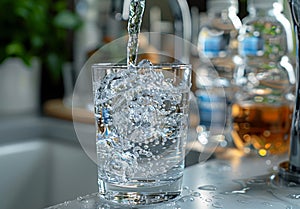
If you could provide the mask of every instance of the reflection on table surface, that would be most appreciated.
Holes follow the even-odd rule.
[[[284,209],[295,209],[300,208],[300,186],[292,182],[284,182],[277,176],[278,164],[287,159],[287,155],[275,156],[259,157],[255,155],[251,156],[245,156],[238,151],[233,149],[227,149],[220,152],[216,152],[215,157],[209,161],[191,166],[185,169],[183,187],[183,194],[176,201],[159,205],[153,205],[142,208],[161,209],[165,208],[172,209],[214,209],[218,208],[229,209],[246,209],[261,208]],[[97,193],[95,193],[50,207],[52,209],[79,209],[83,208],[88,209],[104,209],[127,208],[137,208],[139,207],[131,206],[126,207],[118,205],[114,205],[100,198]]]

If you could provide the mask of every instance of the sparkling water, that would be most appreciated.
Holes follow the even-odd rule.
[[[160,186],[176,180],[182,177],[184,153],[184,142],[186,138],[187,130],[189,87],[179,81],[174,81],[171,77],[171,73],[162,71],[154,67],[148,61],[142,61],[138,67],[132,67],[107,74],[101,82],[95,84],[95,114],[97,122],[97,147],[99,174],[99,179],[113,184],[127,186],[144,186],[148,184]]]

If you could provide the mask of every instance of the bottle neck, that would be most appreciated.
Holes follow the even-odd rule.
[[[256,8],[252,7],[254,8],[249,8],[248,13],[249,11],[250,16],[258,16],[260,17],[273,16],[274,14],[273,8]]]
[[[236,16],[237,14],[237,10],[235,8],[231,7],[230,8],[224,9],[214,10],[216,9],[209,9],[208,12],[208,16],[211,17],[221,17],[225,19],[231,16]]]

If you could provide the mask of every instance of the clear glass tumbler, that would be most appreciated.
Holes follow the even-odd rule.
[[[174,199],[181,194],[185,152],[185,147],[187,139],[189,104],[189,95],[191,84],[191,66],[182,64],[170,64],[154,65],[148,64],[136,66],[105,64],[100,63],[92,66],[94,104],[96,127],[96,140],[98,167],[98,180],[100,196],[110,201],[130,205],[145,205],[163,202]]]

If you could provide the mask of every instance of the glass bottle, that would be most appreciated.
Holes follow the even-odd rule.
[[[196,95],[199,103],[200,121],[200,125],[205,127],[213,125],[221,125],[222,118],[226,117],[223,139],[220,144],[222,146],[228,146],[231,142],[230,131],[230,115],[232,99],[234,88],[232,81],[235,67],[234,58],[237,54],[238,45],[237,40],[238,31],[241,26],[241,21],[237,15],[238,11],[238,0],[208,0],[207,5],[207,18],[200,23],[200,30],[198,38],[198,48],[200,59],[202,63],[202,67],[197,70],[197,76],[202,79],[196,83],[197,87]],[[212,124],[213,120],[217,123]]]
[[[248,7],[249,15],[243,19],[243,24],[239,32],[239,53],[243,63],[236,69],[235,78],[235,84],[239,87],[234,98],[234,103],[232,107],[232,135],[235,145],[246,153],[250,153],[255,150],[261,156],[265,156],[269,154],[280,154],[288,152],[293,103],[294,97],[293,92],[295,81],[295,77],[294,66],[291,64],[289,56],[293,46],[291,45],[292,37],[291,23],[282,15],[282,4],[276,0],[261,1],[259,0],[248,0]]]

